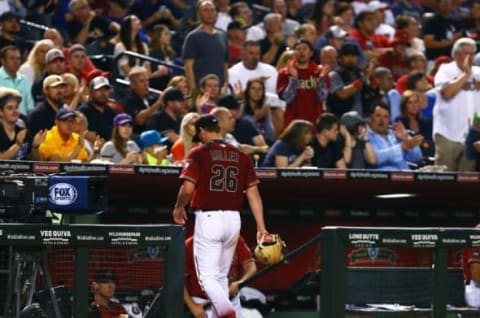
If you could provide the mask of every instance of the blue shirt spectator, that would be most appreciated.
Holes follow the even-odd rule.
[[[405,170],[410,170],[408,162],[417,162],[421,160],[423,156],[419,145],[423,140],[423,136],[417,135],[410,137],[402,123],[398,122],[393,125],[393,129],[389,128],[390,112],[389,108],[386,104],[380,103],[373,109],[370,117],[369,132],[369,139],[374,151],[376,155],[376,163],[372,168],[380,170],[388,170],[392,171]]]

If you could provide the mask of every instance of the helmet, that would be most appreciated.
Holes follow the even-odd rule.
[[[261,238],[256,247],[254,251],[255,257],[257,261],[265,265],[273,265],[278,263],[283,260],[283,251],[285,247],[285,244],[278,234],[269,234],[274,238],[268,242],[264,242],[264,234]]]

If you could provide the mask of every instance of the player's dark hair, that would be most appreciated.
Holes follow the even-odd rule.
[[[311,131],[313,126],[311,122],[304,120],[297,119],[292,121],[282,133],[279,137],[280,140],[282,140],[297,150],[305,149],[305,138],[304,138],[307,133]]]

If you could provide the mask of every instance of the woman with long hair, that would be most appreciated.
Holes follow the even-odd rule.
[[[268,145],[272,145],[275,141],[275,133],[272,121],[270,106],[266,104],[265,81],[261,78],[254,78],[247,81],[244,99],[243,116],[251,122],[253,123],[259,134],[263,135],[264,138]]]
[[[119,39],[114,49],[114,57],[116,58],[122,53],[126,51],[131,51],[140,54],[149,56],[148,46],[141,40],[139,33],[142,27],[141,21],[134,15],[129,15],[124,18],[120,26]],[[123,56],[118,59],[118,74],[122,77],[126,77],[133,66],[145,66],[149,75],[151,72],[149,62],[143,62],[142,60],[127,56]]]
[[[407,90],[403,93],[400,103],[400,107],[401,115],[396,118],[395,121],[401,121],[409,133],[413,135],[419,134],[424,136],[424,140],[420,146],[425,157],[434,156],[434,143],[432,137],[433,124],[431,119],[423,117],[421,111],[421,100],[418,92]]]
[[[292,121],[283,132],[278,139],[273,145],[268,152],[263,163],[263,167],[277,167],[290,168],[299,167],[309,164],[309,160],[314,156],[314,151],[309,145],[312,138],[312,123],[308,121],[298,119]]]
[[[159,60],[169,63],[173,64],[177,54],[176,53],[171,44],[171,36],[170,31],[168,27],[164,25],[156,25],[153,29],[150,34],[151,35],[150,44],[150,56]],[[164,65],[157,63],[152,63],[152,70],[157,70],[157,74],[154,74],[150,83],[150,85],[154,88],[161,90],[165,89],[166,85],[169,80],[171,76],[168,68]],[[161,73],[166,73],[163,75],[158,75]]]
[[[125,113],[120,113],[115,116],[113,120],[113,125],[112,138],[104,144],[100,152],[101,159],[115,163],[122,164],[129,164],[142,163],[141,151],[137,144],[131,139],[133,131],[133,120],[131,116]]]
[[[320,36],[324,35],[328,29],[333,23],[334,7],[334,0],[317,0],[314,5],[312,14],[310,20],[315,27],[317,31],[317,35]]]
[[[191,112],[185,115],[182,120],[180,130],[180,137],[173,145],[171,149],[171,153],[174,164],[182,164],[186,156],[194,145],[192,138],[196,134],[195,125],[195,121],[200,117],[199,113]]]
[[[54,42],[48,39],[44,39],[35,43],[27,58],[27,61],[23,63],[20,67],[19,72],[25,76],[31,84],[37,80],[45,69],[46,62],[45,57],[46,53],[51,49],[54,48]]]

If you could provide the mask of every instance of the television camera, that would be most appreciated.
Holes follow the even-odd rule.
[[[44,217],[47,211],[63,214],[87,214],[100,213],[107,210],[108,203],[107,180],[106,176],[92,176],[65,174],[46,175],[26,174],[19,174],[12,173],[0,175],[0,220],[4,222],[31,223],[51,222],[51,219]]]

